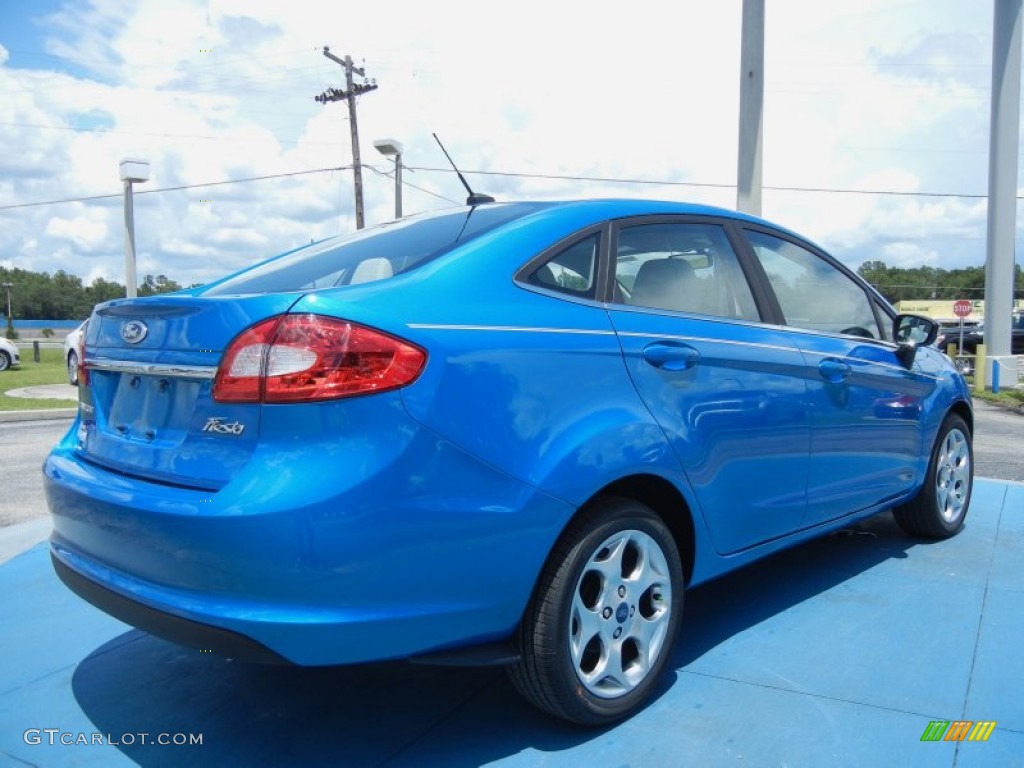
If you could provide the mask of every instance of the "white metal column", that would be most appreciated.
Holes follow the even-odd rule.
[[[994,0],[988,213],[985,286],[985,341],[989,357],[1005,356],[1011,354],[1011,317],[1013,301],[1020,103],[1021,67],[1021,20],[1022,0]]]
[[[737,210],[757,216],[761,216],[764,77],[764,52],[765,0],[743,0],[742,33],[738,160],[737,181]]]

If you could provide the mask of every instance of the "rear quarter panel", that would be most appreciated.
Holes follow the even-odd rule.
[[[439,259],[390,280],[305,296],[292,311],[319,311],[369,324],[418,344],[428,351],[428,362],[416,383],[400,391],[409,414],[424,426],[499,470],[572,504],[581,504],[604,485],[628,473],[649,472],[672,476],[679,470],[663,433],[639,399],[629,379],[609,317],[603,306],[558,298],[522,288],[512,280],[517,269],[553,243],[592,223],[604,210],[573,216],[537,216],[480,238]]]

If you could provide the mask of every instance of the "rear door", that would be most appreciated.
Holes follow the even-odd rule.
[[[670,440],[699,503],[718,552],[733,553],[800,528],[804,516],[809,444],[809,422],[805,404],[806,387],[801,353],[783,330],[762,324],[757,301],[724,227],[715,219],[672,216],[623,221],[613,229],[610,315],[637,391]]]
[[[937,385],[935,378],[922,372],[919,366],[908,369],[895,357],[897,347],[890,339],[889,321],[862,285],[824,254],[779,233],[746,229],[746,237],[777,298],[786,325],[793,328],[792,338],[807,360],[811,431],[807,525],[814,525],[864,509],[901,494],[914,484],[922,445],[923,404]]]
[[[172,295],[112,302],[97,309],[88,323],[84,370],[79,386],[82,421],[79,433],[79,453],[90,461],[128,474],[190,487],[216,489],[226,483],[249,459],[259,434],[259,404],[223,404],[212,401],[212,389],[219,359],[232,339],[246,328],[263,319],[286,312],[301,294],[290,293],[255,296],[207,297]]]

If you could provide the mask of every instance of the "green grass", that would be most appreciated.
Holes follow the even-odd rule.
[[[12,397],[5,394],[10,390],[34,385],[68,383],[62,349],[40,349],[40,363],[34,362],[32,347],[21,347],[21,366],[0,372],[0,411],[70,408],[76,407],[75,401],[55,399],[35,399]]]
[[[1007,405],[1011,405],[1019,408],[1024,406],[1024,390],[1016,389],[1002,389],[998,394],[994,394],[990,391],[986,390],[985,392],[973,391],[972,394],[974,398]]]

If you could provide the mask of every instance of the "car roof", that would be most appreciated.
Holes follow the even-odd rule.
[[[522,217],[543,216],[553,211],[573,214],[573,218],[588,220],[593,223],[611,219],[645,216],[670,215],[681,215],[702,216],[730,219],[734,221],[766,227],[824,250],[810,239],[774,222],[742,212],[704,204],[641,198],[595,198],[539,201],[530,200],[512,201],[508,203],[526,203],[538,207]]]
[[[617,210],[624,216],[631,216],[649,214],[680,214],[703,215],[733,218],[758,223],[765,223],[762,219],[732,210],[703,204],[675,201],[640,198],[595,198],[591,199],[575,199],[547,201],[521,201],[542,206],[554,206],[584,210],[591,209],[604,214],[609,210]]]
[[[518,204],[527,204],[541,210],[561,209],[581,212],[592,211],[596,217],[605,218],[627,217],[644,215],[677,214],[723,217],[755,223],[777,226],[763,219],[737,211],[704,204],[686,202],[639,198],[594,198],[588,199],[544,200],[520,200],[496,201],[497,205]]]

